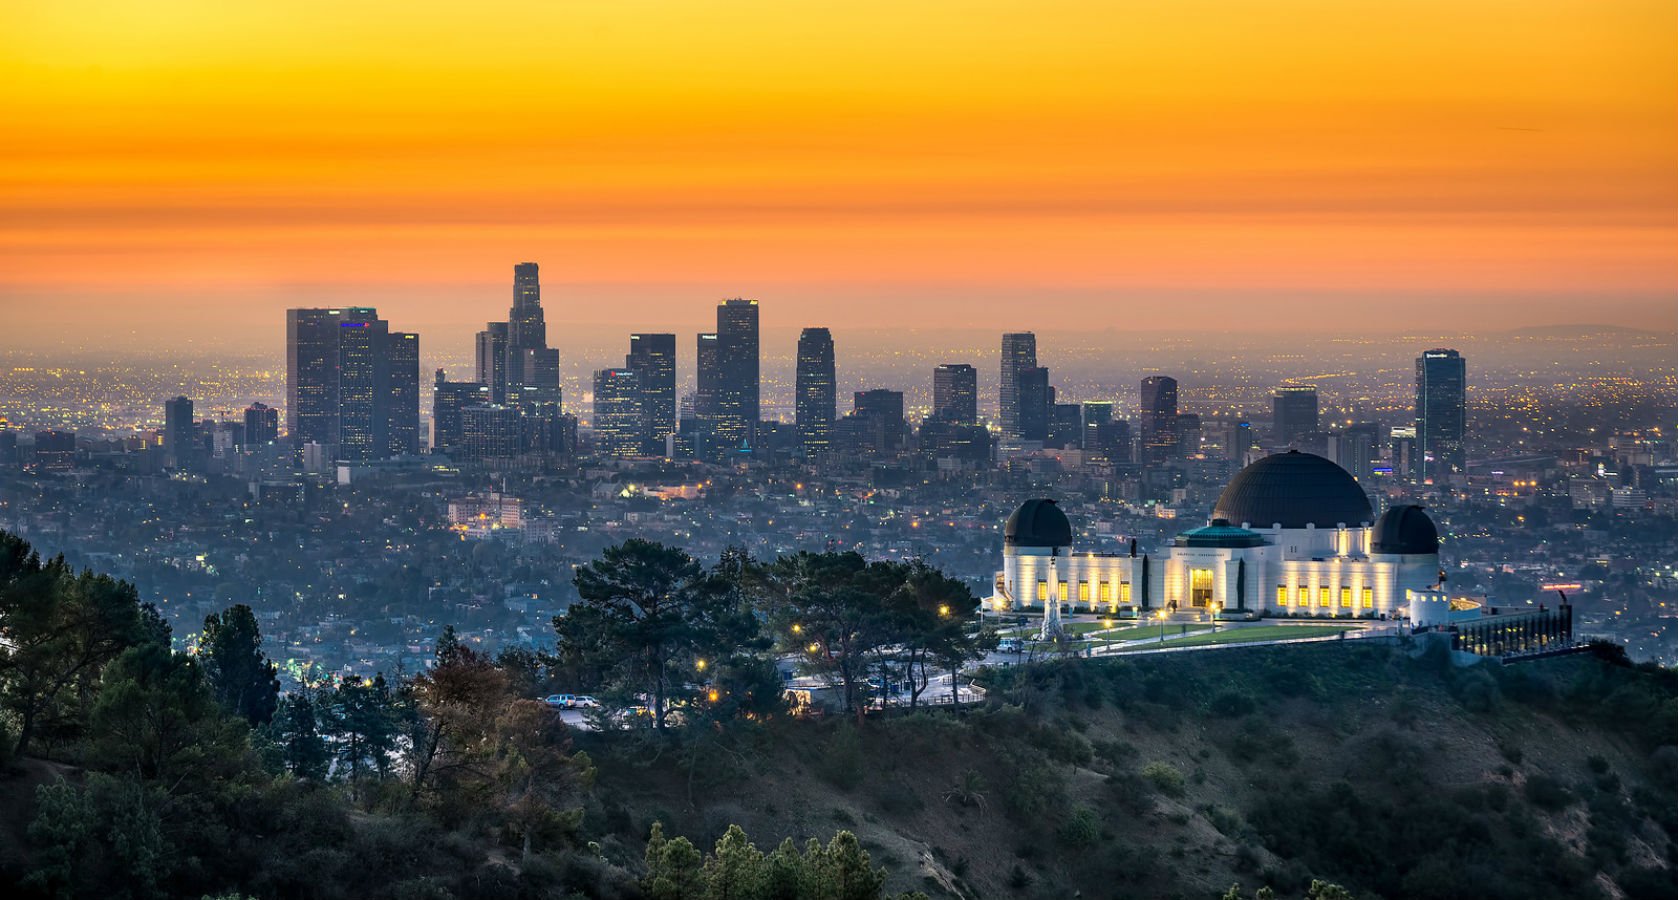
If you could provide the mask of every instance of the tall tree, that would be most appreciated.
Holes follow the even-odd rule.
[[[700,660],[710,661],[755,638],[759,627],[732,584],[678,549],[639,539],[605,549],[601,557],[579,568],[574,578],[580,599],[555,621],[559,657],[587,660],[605,667],[618,688],[647,695],[655,727],[664,729],[672,702],[689,700],[697,691],[696,673]]]
[[[760,606],[768,613],[781,651],[800,654],[805,668],[824,677],[841,692],[842,707],[861,718],[866,708],[865,686],[868,672],[882,650],[901,632],[886,601],[902,583],[895,564],[869,563],[858,553],[801,553],[782,557],[755,572],[751,582]]]
[[[329,749],[319,729],[319,722],[315,703],[308,692],[301,691],[286,695],[281,701],[270,726],[274,739],[280,748],[281,757],[287,770],[297,777],[324,781],[329,771],[331,758]]]
[[[80,720],[79,698],[90,696],[103,668],[128,648],[147,642],[168,643],[168,628],[150,607],[142,605],[132,584],[89,573],[73,574],[61,557],[43,564],[25,541],[0,532],[0,703],[16,717],[20,728],[13,753],[26,755],[41,728],[69,727]]]
[[[323,695],[320,710],[325,732],[333,738],[336,759],[351,784],[352,794],[359,795],[361,783],[370,776],[382,777],[389,772],[401,729],[402,709],[381,673],[372,679],[344,679],[331,692]]]
[[[273,716],[278,704],[279,683],[276,666],[263,654],[260,630],[252,609],[245,604],[237,604],[218,614],[206,617],[199,647],[199,657],[216,699],[228,711],[242,717],[254,728],[266,724]]]

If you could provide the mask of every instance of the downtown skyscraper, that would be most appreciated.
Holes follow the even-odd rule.
[[[1291,384],[1278,387],[1273,395],[1273,438],[1276,446],[1283,447],[1306,435],[1316,433],[1319,429],[1319,400],[1316,386]]]
[[[710,414],[717,445],[731,450],[748,449],[754,445],[760,409],[759,309],[757,301],[736,298],[727,300],[717,307],[717,327],[710,361],[711,371],[707,380],[705,338],[701,335],[701,346],[699,380],[701,397],[705,396],[708,381]]]
[[[533,262],[523,262],[514,266],[513,302],[506,322],[490,322],[476,337],[476,368],[479,382],[490,386],[492,402],[517,406],[546,405],[557,406],[560,402],[560,369],[558,349],[548,347],[544,310],[541,305],[539,266]]]
[[[1466,363],[1457,350],[1433,349],[1424,352],[1416,361],[1416,390],[1415,417],[1418,452],[1417,479],[1426,482],[1465,468],[1466,393]]]
[[[977,371],[973,366],[965,364],[941,364],[934,369],[932,417],[940,421],[956,424],[974,424],[978,421],[977,402]]]
[[[836,415],[836,370],[834,346],[829,328],[804,328],[797,343],[795,382],[795,425],[803,451],[808,458],[815,459],[826,455],[832,448],[834,423]]]
[[[676,335],[668,333],[638,333],[631,335],[630,350],[625,359],[625,367],[635,372],[640,395],[641,432],[641,453],[648,455],[665,454],[667,438],[677,429],[676,390],[676,374],[677,360]]]
[[[418,335],[391,331],[373,308],[303,308],[287,310],[287,436],[296,447],[312,442],[330,448],[335,460],[364,461],[414,453],[418,451]]]
[[[1143,379],[1140,386],[1140,432],[1142,461],[1146,463],[1162,463],[1180,456],[1178,412],[1178,381],[1168,376],[1150,376]]]
[[[999,385],[999,419],[1003,437],[1018,440],[1025,438],[1023,425],[1036,422],[1036,417],[1022,406],[1021,387],[1021,375],[1037,368],[1036,342],[1034,332],[1006,333],[1002,334]]]

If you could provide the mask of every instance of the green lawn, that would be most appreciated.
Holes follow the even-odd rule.
[[[1109,641],[1123,642],[1147,639],[1160,640],[1162,626],[1167,642],[1171,641],[1175,635],[1181,640],[1185,627],[1188,634],[1209,630],[1212,625],[1205,623],[1181,623],[1167,622],[1163,626],[1159,623],[1139,624],[1103,635]]]
[[[1298,626],[1260,625],[1247,627],[1225,627],[1214,633],[1204,633],[1175,638],[1168,638],[1159,646],[1174,647],[1208,645],[1257,641],[1292,640],[1332,636],[1353,629],[1349,626],[1339,625],[1304,625]],[[1136,649],[1146,649],[1145,645]]]

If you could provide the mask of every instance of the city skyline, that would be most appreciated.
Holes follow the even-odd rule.
[[[369,4],[331,14],[307,3],[286,15],[178,1],[161,17],[115,7],[93,17],[58,5],[8,13],[0,72],[19,88],[0,100],[0,112],[27,137],[0,148],[8,176],[0,208],[0,311],[8,315],[7,346],[52,337],[57,325],[30,310],[72,303],[97,323],[81,337],[102,347],[203,331],[243,332],[292,307],[377,306],[423,333],[473,322],[461,311],[505,290],[496,274],[507,259],[546,260],[552,323],[609,323],[687,331],[701,324],[693,302],[746,295],[777,305],[786,325],[969,322],[1007,331],[1030,303],[1036,328],[1171,328],[1185,311],[1220,328],[1278,332],[1393,327],[1394,319],[1437,319],[1468,330],[1581,321],[1672,329],[1678,277],[1678,99],[1667,89],[1674,63],[1670,10],[1659,3],[1411,4],[1384,10],[1293,0],[1249,9],[1186,3],[1147,11],[1068,1],[1051,9],[931,5],[906,18],[855,6],[822,17],[765,3],[724,4],[720,34],[681,7],[515,4],[447,27],[424,13]]]

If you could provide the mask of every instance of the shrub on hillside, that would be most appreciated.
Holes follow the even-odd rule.
[[[1169,763],[1161,761],[1154,761],[1144,766],[1141,771],[1142,777],[1162,794],[1173,797],[1182,797],[1185,791],[1185,778],[1181,770]]]

